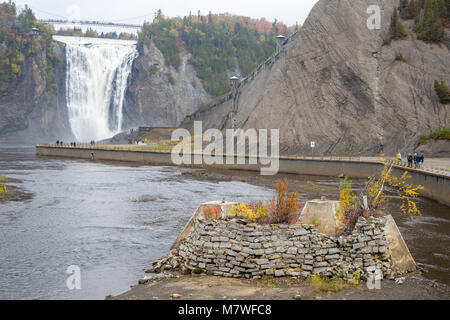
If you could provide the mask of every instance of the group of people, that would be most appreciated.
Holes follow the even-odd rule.
[[[62,141],[57,140],[56,145],[59,146],[64,146],[64,142]],[[70,142],[70,146],[72,147],[76,147],[76,142]]]
[[[424,156],[423,154],[419,155],[420,154],[416,153],[413,155],[410,153],[409,152],[407,159],[409,168],[418,168],[423,169],[424,167]],[[398,156],[400,161],[402,160],[401,156],[400,152]]]

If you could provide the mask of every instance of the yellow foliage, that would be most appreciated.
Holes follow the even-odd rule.
[[[3,194],[7,192],[7,187],[5,185],[1,184],[0,185],[0,194]]]
[[[176,39],[178,39],[179,34],[178,34],[177,30],[173,29],[170,30],[170,35]]]
[[[256,203],[258,204],[254,204],[248,205],[244,204],[236,206],[233,206],[231,212],[238,217],[250,220],[254,222],[258,221],[258,220],[266,218],[268,214],[268,207],[261,204],[262,203]]]
[[[366,188],[368,195],[368,199],[372,205],[373,208],[377,208],[386,201],[385,186],[389,186],[395,189],[402,202],[400,209],[404,214],[408,214],[412,218],[417,215],[422,215],[416,204],[412,199],[419,197],[419,191],[425,188],[421,185],[415,186],[407,182],[411,177],[406,170],[400,178],[391,174],[394,162],[390,164],[386,162],[379,179],[371,178],[366,186]]]
[[[352,187],[352,181],[348,181],[347,176],[340,184],[340,201],[341,203],[339,208],[336,213],[336,217],[342,222],[345,218],[345,212],[348,210],[356,210],[357,208],[357,197],[351,189]]]
[[[20,66],[16,65],[18,64],[13,63],[9,66],[11,66],[11,70],[14,76],[16,77],[20,72]]]

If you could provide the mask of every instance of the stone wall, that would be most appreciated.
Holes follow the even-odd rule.
[[[384,276],[389,277],[393,276],[393,271],[389,249],[385,234],[385,223],[383,219],[375,218],[365,219],[361,217],[351,235],[338,237],[331,237],[317,232],[314,226],[298,225],[264,225],[248,224],[244,221],[236,218],[214,219],[209,220],[201,218],[197,219],[190,231],[180,242],[178,248],[172,250],[169,256],[154,263],[152,269],[148,272],[160,272],[173,269],[181,269],[187,271],[204,272],[209,275],[238,278],[258,279],[265,275],[278,277],[291,276],[306,278],[314,274],[325,276],[331,276],[335,275],[346,280],[353,278],[354,272],[359,271],[362,277],[367,276],[368,268],[373,267],[381,269]]]

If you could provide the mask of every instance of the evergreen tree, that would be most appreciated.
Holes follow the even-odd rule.
[[[409,14],[408,11],[409,4],[408,0],[401,0],[400,3],[399,9],[400,13],[400,17],[403,19],[408,19]]]
[[[407,19],[416,19],[418,13],[417,11],[416,0],[410,0],[407,10]]]
[[[399,18],[398,9],[394,8],[393,16],[392,16],[390,28],[390,35],[391,39],[400,39],[406,37],[408,34],[404,28],[402,23]]]
[[[423,4],[421,5],[424,7],[418,7],[423,9],[423,18],[417,19],[413,30],[417,33],[418,38],[424,41],[429,42],[439,42],[443,41],[445,33],[445,22],[447,11],[447,5],[445,0],[422,0]]]

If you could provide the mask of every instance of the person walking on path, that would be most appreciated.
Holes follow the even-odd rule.
[[[420,156],[416,153],[415,152],[414,159],[414,164],[416,169],[418,168],[420,160]]]
[[[398,164],[401,164],[402,162],[402,157],[401,152],[399,149],[397,156],[397,160]]]
[[[420,159],[420,168],[423,169],[424,169],[424,156],[425,155],[421,154]]]
[[[409,153],[407,158],[408,162],[408,167],[411,168],[412,168],[413,157],[411,153]]]

